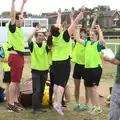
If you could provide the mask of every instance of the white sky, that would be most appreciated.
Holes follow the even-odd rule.
[[[41,14],[43,12],[49,12],[56,11],[59,9],[57,8],[62,8],[63,11],[65,8],[70,9],[73,7],[77,9],[81,7],[83,5],[91,8],[96,6],[99,5],[108,5],[112,8],[110,9],[119,9],[120,11],[120,0],[28,0],[25,6],[25,11],[30,12],[28,13]],[[0,12],[5,11],[10,11],[11,5],[11,1],[13,0],[0,0],[1,1],[0,6]],[[22,2],[22,0],[16,0],[16,10],[19,10]]]

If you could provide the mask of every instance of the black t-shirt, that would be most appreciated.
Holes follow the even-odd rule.
[[[10,22],[9,27],[9,29],[11,33],[15,33],[16,29],[16,23],[12,25]],[[20,56],[24,56],[24,52],[22,52],[15,50]],[[7,50],[11,51],[9,50],[14,50],[14,48],[12,47]]]
[[[68,30],[65,30],[63,34],[63,40],[64,38],[65,42],[69,42],[70,40],[70,36],[68,32]]]

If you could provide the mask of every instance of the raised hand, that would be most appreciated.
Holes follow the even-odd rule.
[[[73,18],[74,14],[74,12],[71,12],[70,14],[70,18]]]
[[[101,30],[100,29],[100,26],[98,25],[95,26],[97,31]]]
[[[61,8],[59,8],[58,11],[58,13],[61,13]]]
[[[15,2],[17,0],[12,0],[12,2]]]
[[[85,12],[86,8],[85,6],[82,6],[81,9],[82,12]]]
[[[24,5],[27,1],[28,0],[23,0]]]
[[[97,14],[95,13],[93,13],[92,16],[93,18],[97,18]]]

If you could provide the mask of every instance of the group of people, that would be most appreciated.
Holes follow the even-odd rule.
[[[102,56],[102,49],[106,48],[105,40],[104,39],[103,34],[99,25],[96,25],[97,15],[93,13],[93,22],[91,27],[89,31],[89,38],[86,37],[86,30],[78,25],[80,21],[83,17],[85,11],[85,7],[82,5],[81,10],[75,19],[73,13],[70,14],[71,23],[68,28],[66,20],[61,26],[61,9],[58,10],[58,16],[55,25],[51,26],[50,32],[47,35],[47,39],[45,42],[45,35],[40,32],[40,24],[37,24],[34,31],[28,38],[28,43],[30,51],[31,59],[32,86],[33,90],[32,101],[32,111],[34,114],[42,112],[46,112],[46,110],[42,108],[41,104],[44,93],[45,84],[47,79],[48,71],[50,74],[50,78],[51,82],[49,92],[49,104],[54,107],[57,112],[61,115],[64,115],[62,102],[64,97],[64,91],[69,79],[71,68],[71,62],[75,63],[73,74],[75,89],[74,91],[75,95],[76,104],[73,109],[75,111],[80,109],[83,111],[88,111],[89,114],[95,115],[99,114],[103,112],[103,110],[100,106],[99,100],[99,96],[97,92],[97,88],[99,85],[102,73],[102,59],[110,62],[115,64],[120,64],[120,59],[119,50],[114,60],[106,56]],[[3,62],[4,76],[3,82],[8,82],[6,93],[7,103],[7,109],[15,112],[19,112],[24,110],[18,99],[19,95],[19,86],[22,75],[24,64],[24,34],[21,29],[24,24],[24,18],[23,14],[24,10],[24,6],[27,0],[23,0],[20,12],[15,12],[15,0],[12,0],[11,14],[11,18],[10,22],[6,24],[7,33],[8,35],[8,42],[2,46],[1,50],[3,50],[3,54],[1,54],[1,62]],[[117,100],[119,92],[115,92],[119,90],[119,73],[117,74],[116,81],[117,81],[113,89],[113,95],[111,105],[110,120],[118,120],[114,118],[116,118],[119,116],[119,101]],[[79,98],[80,92],[79,94],[80,84],[82,79],[84,80],[85,92],[85,102],[81,107]],[[73,34],[75,42],[75,46],[73,49],[72,41],[71,37]],[[90,109],[89,105],[89,100],[91,100],[92,106]],[[53,93],[55,100],[53,104],[52,97]],[[35,41],[31,41],[33,37],[35,37]],[[115,107],[118,110],[118,111],[115,111]],[[118,72],[119,72],[119,65],[118,66]]]

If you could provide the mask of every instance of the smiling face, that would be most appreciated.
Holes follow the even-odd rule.
[[[98,39],[98,35],[97,31],[90,31],[89,36],[91,41],[97,41]]]
[[[36,33],[35,35],[36,41],[37,43],[41,43],[44,39],[44,35],[41,33]]]

